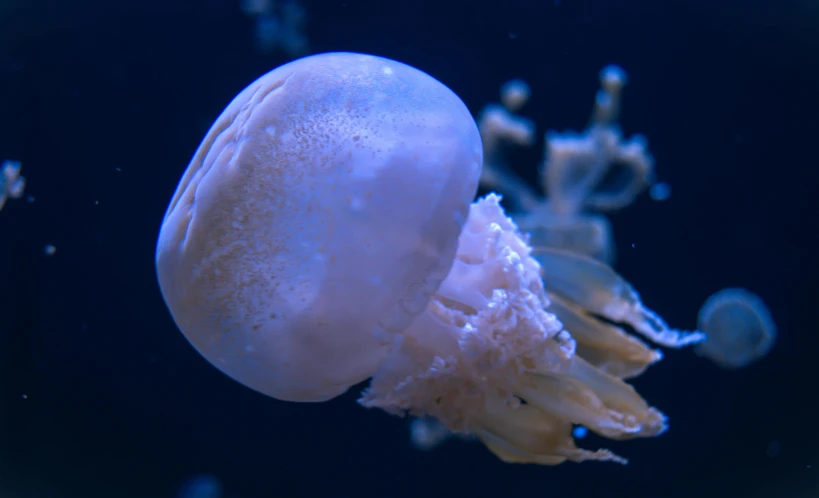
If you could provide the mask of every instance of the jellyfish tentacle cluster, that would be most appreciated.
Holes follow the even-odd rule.
[[[571,436],[572,424],[581,424],[606,437],[621,439],[660,434],[665,428],[665,417],[646,403],[627,383],[590,365],[576,354],[576,342],[555,315],[546,311],[548,304],[539,263],[530,255],[532,250],[512,220],[505,215],[495,194],[474,202],[460,239],[453,267],[426,309],[402,334],[388,361],[375,374],[361,401],[362,405],[381,408],[393,413],[432,416],[452,431],[475,434],[503,460],[555,464],[567,459],[579,462],[588,459],[626,461],[608,451],[587,451],[576,447]]]

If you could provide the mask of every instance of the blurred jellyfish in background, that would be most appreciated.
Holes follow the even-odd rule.
[[[530,146],[535,144],[535,125],[533,121],[514,114],[525,105],[532,93],[527,83],[521,80],[511,80],[501,87],[501,104],[493,103],[487,105],[480,114],[477,121],[483,146],[484,160],[480,181],[483,186],[503,192],[508,192],[505,202],[514,210],[528,211],[537,209],[542,202],[540,195],[524,181],[512,173],[507,158],[509,148],[517,146]]]
[[[304,31],[306,20],[306,14],[304,9],[297,0],[241,0],[241,9],[247,15],[255,19],[256,23],[256,38],[258,50],[265,53],[280,49],[292,58],[304,56],[310,52],[309,43]]]
[[[22,197],[25,186],[25,178],[20,175],[21,163],[17,161],[5,160],[0,167],[0,209],[2,209],[8,199],[18,199]]]
[[[776,326],[767,307],[760,297],[747,290],[739,288],[729,288],[720,291],[708,298],[699,311],[698,328],[705,333],[707,338],[694,349],[697,354],[709,359],[722,368],[733,369],[744,367],[766,355],[772,347],[777,333]]]
[[[512,114],[524,105],[530,93],[521,80],[512,80],[501,87],[501,105],[490,103],[479,118],[486,159],[481,179],[482,186],[502,192],[511,209],[519,212],[514,218],[523,231],[530,233],[532,246],[558,248],[585,255],[607,263],[613,262],[615,254],[610,224],[599,212],[616,210],[627,206],[647,187],[653,183],[654,161],[648,152],[646,139],[638,135],[625,140],[617,124],[621,108],[622,90],[628,80],[622,68],[611,65],[600,72],[601,87],[596,96],[590,124],[583,133],[548,131],[545,136],[545,158],[540,174],[542,188],[547,196],[541,195],[516,176],[503,159],[509,146],[524,146],[533,144],[535,131],[533,122]]]
[[[434,446],[450,432],[475,437],[503,461],[552,465],[567,461],[601,460],[627,462],[607,449],[589,450],[576,447],[577,426],[613,440],[658,436],[667,428],[666,417],[626,383],[663,356],[638,337],[673,349],[703,341],[703,333],[674,330],[643,304],[637,292],[606,263],[610,238],[582,230],[570,237],[550,238],[549,230],[565,233],[585,224],[609,227],[585,211],[623,208],[651,182],[652,161],[643,138],[623,139],[615,124],[625,73],[615,68],[604,69],[591,125],[584,134],[548,134],[543,180],[548,193],[514,220],[506,215],[496,193],[474,201],[480,179],[511,179],[494,147],[532,142],[533,125],[512,115],[528,99],[529,89],[520,83],[506,85],[501,105],[482,114],[479,128],[457,95],[429,75],[396,61],[354,53],[329,53],[301,59],[272,70],[242,91],[215,122],[185,171],[167,210],[157,242],[156,265],[161,292],[177,325],[194,347],[217,368],[247,386],[280,400],[326,402],[369,377],[372,381],[358,402],[399,416],[414,415],[413,438],[422,446]],[[526,207],[525,196],[513,188],[510,196]]]

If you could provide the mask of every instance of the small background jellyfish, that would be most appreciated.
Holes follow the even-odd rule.
[[[533,245],[561,249],[589,256],[607,263],[614,261],[614,246],[610,224],[606,218],[593,212],[617,210],[628,206],[643,190],[654,183],[654,160],[648,152],[646,139],[638,135],[625,140],[617,123],[621,108],[622,91],[628,78],[619,66],[609,65],[600,72],[601,89],[597,93],[589,127],[582,133],[550,131],[546,133],[544,161],[540,170],[541,187],[546,194],[545,198],[516,176],[505,159],[507,150],[511,145],[528,146],[534,143],[535,126],[533,122],[513,114],[523,107],[532,92],[522,80],[511,80],[501,87],[501,105],[489,104],[479,118],[486,159],[481,183],[486,187],[497,189],[507,196],[510,207],[523,211],[516,218],[522,229],[531,235]],[[657,198],[667,197],[664,192],[658,192]]]
[[[763,357],[769,352],[775,341],[777,333],[776,326],[768,308],[761,298],[747,290],[739,288],[728,288],[720,291],[709,297],[700,309],[698,317],[698,327],[706,336],[706,340],[695,347],[696,353],[709,359],[721,367],[728,369],[742,368]]]
[[[25,186],[25,178],[20,175],[21,166],[21,162],[8,160],[0,164],[0,211],[3,207],[8,199],[18,199],[22,197]]]

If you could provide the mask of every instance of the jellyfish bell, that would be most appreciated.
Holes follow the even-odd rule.
[[[477,188],[483,154],[478,130],[465,105],[452,91],[425,73],[392,60],[354,53],[328,53],[300,59],[270,71],[241,92],[214,123],[186,170],[165,214],[157,243],[156,265],[160,289],[178,327],[205,358],[237,381],[274,398],[297,401],[323,401],[336,396],[372,375],[390,352],[394,339],[425,307],[451,267],[460,231]]]
[[[699,355],[707,358],[724,369],[735,369],[744,367],[764,357],[771,349],[776,339],[777,327],[765,302],[757,295],[743,288],[727,288],[719,291],[708,298],[699,310],[698,319],[699,328],[706,336],[706,340],[695,347],[695,352]]]

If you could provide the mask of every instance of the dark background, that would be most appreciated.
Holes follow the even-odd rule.
[[[620,272],[634,284],[647,303],[676,327],[695,328],[697,310],[707,296],[725,286],[746,286],[767,300],[781,333],[769,357],[741,371],[725,372],[687,350],[673,353],[635,382],[640,393],[670,416],[671,430],[660,438],[606,445],[632,460],[628,466],[592,463],[541,467],[503,464],[479,445],[452,442],[428,454],[410,449],[404,420],[358,407],[355,391],[325,404],[287,404],[259,395],[230,380],[197,355],[174,326],[158,292],[153,265],[154,241],[166,206],[182,172],[211,122],[242,87],[287,59],[283,53],[262,54],[255,50],[253,21],[239,10],[239,0],[10,0],[0,2],[0,158],[21,159],[33,203],[12,200],[0,214],[0,498],[173,497],[184,479],[199,473],[214,473],[236,497],[629,497],[819,497],[819,340],[817,336],[817,146],[819,131],[819,6],[813,1],[701,0],[482,0],[466,1],[305,0],[312,52],[352,50],[395,58],[430,73],[458,93],[474,113],[496,98],[500,83],[517,76],[531,83],[534,97],[523,113],[536,120],[540,134],[548,128],[581,130],[588,118],[600,67],[614,61],[630,72],[622,122],[626,132],[647,134],[660,176],[674,188],[669,202],[657,203],[645,197],[613,217]],[[514,157],[523,174],[533,180],[542,145]],[[46,243],[58,248],[51,258],[42,253]]]

